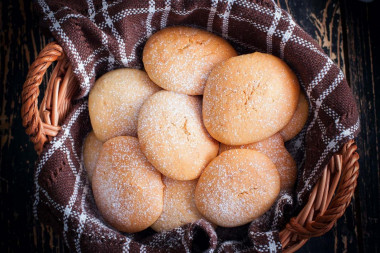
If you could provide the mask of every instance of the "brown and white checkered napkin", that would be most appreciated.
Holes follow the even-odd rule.
[[[341,71],[310,36],[297,25],[289,14],[269,0],[198,0],[190,1],[180,0],[118,1],[96,0],[37,0],[36,6],[41,15],[41,26],[49,30],[65,51],[74,67],[74,72],[80,83],[81,94],[57,137],[47,145],[41,155],[35,171],[35,192],[34,213],[36,217],[60,230],[67,245],[75,251],[103,252],[107,251],[118,252],[194,252],[198,251],[221,252],[274,252],[281,251],[278,233],[285,223],[307,201],[309,193],[321,174],[323,168],[332,156],[345,142],[355,137],[359,130],[358,114],[353,96]],[[142,50],[145,42],[153,33],[165,27],[175,25],[185,25],[199,27],[224,37],[242,54],[257,51],[271,53],[285,60],[296,73],[309,101],[310,107],[309,120],[300,134],[286,145],[298,163],[299,171],[295,193],[283,193],[269,212],[251,224],[235,228],[214,228],[204,219],[164,233],[155,233],[150,229],[134,234],[122,234],[106,224],[97,210],[82,162],[82,142],[90,128],[86,98],[96,78],[110,70],[122,67],[142,68]]]

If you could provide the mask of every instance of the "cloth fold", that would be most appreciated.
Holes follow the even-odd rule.
[[[37,0],[35,5],[41,17],[41,26],[49,31],[63,48],[73,67],[74,73],[80,84],[80,95],[74,100],[75,104],[65,121],[59,134],[44,148],[35,171],[34,213],[36,217],[60,231],[68,247],[74,251],[102,252],[106,251],[141,252],[188,252],[192,251],[227,252],[275,252],[282,251],[278,233],[289,219],[305,204],[312,188],[319,178],[324,167],[335,152],[339,150],[349,139],[353,139],[359,131],[359,119],[354,98],[342,72],[307,33],[299,27],[288,13],[269,0],[238,0],[234,1],[202,0],[187,1],[183,0],[116,1],[96,0]],[[267,213],[251,224],[235,228],[214,228],[204,219],[164,233],[155,233],[149,229],[137,234],[122,234],[106,224],[97,210],[82,160],[82,149],[83,139],[90,130],[87,103],[87,96],[97,77],[113,69],[125,67],[142,69],[142,50],[147,38],[160,29],[176,25],[193,26],[207,30],[225,38],[242,54],[257,51],[270,53],[284,59],[297,75],[309,102],[309,119],[303,131],[285,145],[297,162],[299,170],[295,191],[281,193],[277,201]]]

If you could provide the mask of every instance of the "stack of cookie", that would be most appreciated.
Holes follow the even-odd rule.
[[[98,209],[107,222],[120,231],[134,233],[150,227],[157,231],[169,230],[202,218],[208,220],[215,225],[230,227],[246,224],[265,213],[274,203],[280,191],[292,191],[297,175],[297,165],[283,144],[301,131],[307,119],[308,105],[305,96],[301,93],[297,78],[290,68],[281,60],[272,55],[257,53],[238,56],[233,47],[220,37],[202,30],[186,27],[172,27],[159,31],[148,39],[143,52],[144,71],[132,69],[120,69],[109,72],[98,79],[89,96],[89,112],[93,131],[87,136],[84,146],[84,161]]]

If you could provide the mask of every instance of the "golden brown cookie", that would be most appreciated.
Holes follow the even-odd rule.
[[[201,98],[168,91],[160,91],[152,96],[145,102],[140,111],[138,122],[138,133],[141,149],[145,155],[155,168],[168,177],[178,180],[190,180],[198,178],[201,172],[212,159],[217,155],[219,146],[217,142],[208,134],[202,122],[201,109]]]
[[[91,131],[87,136],[84,143],[83,156],[84,164],[90,183],[92,180],[92,178],[100,152],[102,148],[103,142],[99,141],[96,137],[93,131]]]
[[[290,68],[280,59],[272,55],[255,52],[257,53],[242,55],[228,59],[215,67],[210,74],[205,87],[203,102],[203,115],[204,123],[208,131],[216,140],[229,145],[242,145],[262,140],[276,133],[284,127],[290,120],[296,110],[299,94],[299,84],[296,76]]]
[[[103,217],[107,222],[118,230],[124,232],[132,233],[144,230],[153,224],[161,214],[163,209],[163,190],[164,186],[161,179],[161,175],[148,161],[140,150],[137,138],[126,136],[119,136],[111,139],[103,144],[102,150],[98,159],[97,166],[92,181],[92,188],[96,204]]]
[[[265,213],[272,205],[275,201],[280,190],[280,177],[273,162],[265,155],[257,151],[245,149],[233,149],[222,153],[217,157],[206,167],[198,181],[195,192],[195,202],[198,209],[202,215],[212,222],[220,226],[227,227],[233,227],[245,224],[255,219]]]
[[[98,79],[90,92],[88,105],[91,122],[96,137],[103,142],[111,138],[124,135],[133,136],[137,136],[137,119],[139,110],[144,101],[153,94],[161,89],[152,82],[144,71],[124,68],[111,71],[105,74]]]
[[[165,89],[190,95],[202,95],[207,78],[212,68],[217,64],[229,58],[238,55],[230,44],[222,38],[203,30],[189,27],[170,27],[159,31],[149,38],[144,48],[143,55],[143,59],[144,67],[150,77],[156,84]]]
[[[285,142],[293,138],[301,131],[305,124],[307,120],[308,116],[308,103],[304,94],[301,91],[299,98],[297,108],[289,123],[283,128],[280,132]]]
[[[222,144],[220,146],[220,151],[221,153],[227,150],[234,149],[247,149],[256,150],[268,156],[275,165],[280,175],[281,183],[281,190],[292,190],[294,186],[297,176],[297,167],[296,162],[284,146],[284,142],[281,135],[278,133],[266,139],[259,142],[238,146],[234,146]]]
[[[165,186],[164,191],[164,204],[163,211],[161,215],[155,223],[151,226],[154,230],[158,232],[170,230],[195,221],[202,218],[201,214],[200,214],[195,205],[194,198],[194,193],[197,182],[197,180],[183,181],[175,180],[165,177],[164,176],[163,181]]]

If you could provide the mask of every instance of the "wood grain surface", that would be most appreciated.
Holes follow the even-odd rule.
[[[379,156],[380,120],[380,37],[380,2],[376,0],[372,3],[365,3],[355,0],[311,0],[307,1],[291,0],[276,0],[279,5],[290,13],[299,24],[322,46],[325,51],[343,70],[355,95],[361,116],[361,132],[357,140],[360,157],[360,173],[355,197],[343,216],[331,230],[323,236],[311,239],[299,252],[379,252],[380,238],[379,220],[380,208],[380,194],[379,183],[380,179]],[[32,209],[33,199],[33,171],[37,156],[22,127],[20,114],[21,106],[21,90],[29,67],[41,49],[53,39],[44,36],[38,25],[38,18],[35,14],[30,0],[0,0],[0,149],[0,227],[1,231],[0,252],[68,252],[61,237],[49,227],[34,220]],[[46,83],[41,84],[41,98]]]

